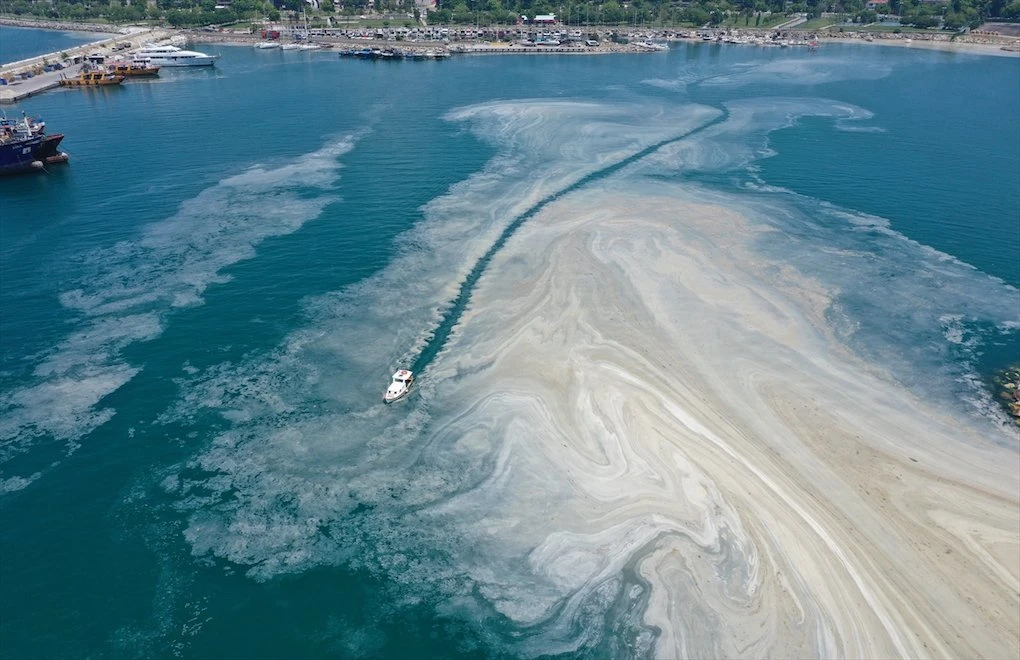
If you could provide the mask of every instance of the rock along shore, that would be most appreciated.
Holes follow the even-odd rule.
[[[127,26],[108,24],[84,23],[26,19],[20,18],[0,17],[0,25],[15,27],[23,27],[61,31],[90,32],[113,34],[125,33]]]

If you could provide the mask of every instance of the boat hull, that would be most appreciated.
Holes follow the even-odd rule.
[[[383,402],[387,404],[396,402],[401,400],[407,397],[411,390],[410,386],[399,394],[394,396],[390,396],[388,392],[384,394],[383,398]]]
[[[158,76],[159,66],[147,66],[139,64],[129,64],[127,65],[110,65],[110,72],[112,73],[128,77],[147,77]]]
[[[26,139],[0,144],[0,174],[12,174],[41,168],[42,164],[36,157],[43,139],[42,135],[36,135]]]
[[[170,60],[154,57],[150,58],[152,64],[161,67],[189,67],[214,66],[216,57],[211,56],[200,57],[178,60]]]
[[[124,81],[125,77],[121,75],[88,73],[81,73],[77,78],[62,78],[59,82],[60,86],[71,87],[83,87],[112,86],[119,85]]]
[[[64,163],[68,161],[68,155],[58,150],[59,145],[65,135],[59,134],[46,135],[42,136],[42,140],[36,154],[36,160],[40,161],[44,164]]]

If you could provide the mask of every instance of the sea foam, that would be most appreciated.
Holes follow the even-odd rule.
[[[63,448],[50,461],[73,452],[80,440],[113,417],[115,410],[101,407],[102,399],[124,386],[142,370],[121,357],[126,347],[160,337],[174,309],[201,304],[207,287],[228,281],[222,269],[254,256],[256,246],[269,237],[292,233],[337,199],[333,189],[341,167],[339,158],[355,146],[357,135],[332,141],[321,149],[284,164],[257,166],[225,179],[182,204],[174,216],[144,226],[137,238],[79,256],[81,274],[76,287],[60,294],[61,304],[78,313],[77,329],[51,349],[38,356],[31,383],[0,395],[2,459],[6,462],[44,444],[62,443]],[[302,181],[302,188],[295,189],[294,180]],[[8,463],[4,471],[18,469]]]
[[[875,246],[859,224],[808,214],[782,190],[739,196],[690,184],[684,170],[738,170],[767,152],[767,132],[810,113],[838,119],[867,113],[837,102],[765,99],[731,104],[728,118],[671,145],[669,139],[692,131],[668,113],[646,113],[662,123],[636,122],[617,107],[592,104],[493,103],[452,114],[504,150],[486,169],[428,206],[425,220],[405,237],[400,262],[414,264],[413,275],[392,268],[346,291],[312,301],[312,321],[269,356],[222,366],[181,381],[184,395],[163,421],[178,425],[202,408],[223,414],[232,424],[163,486],[189,520],[184,534],[196,555],[237,563],[258,581],[332,564],[378,574],[413,598],[468,621],[495,621],[483,634],[512,654],[535,655],[621,647],[662,656],[899,655],[1008,652],[1015,629],[1006,620],[985,621],[955,590],[978,589],[1009,610],[1009,575],[1016,544],[995,545],[1016,534],[1015,487],[994,423],[924,401],[857,351],[831,317],[842,296],[869,290],[821,267],[823,259],[923,262],[930,254],[891,231],[877,233],[897,249]],[[541,209],[515,232],[483,273],[445,349],[427,366],[413,398],[390,408],[378,403],[388,370],[422,346],[470,266],[514,218],[541,203]],[[661,150],[597,180],[583,178],[660,142]],[[894,296],[917,295],[928,279],[906,280]],[[1006,291],[992,283],[971,299],[991,302]],[[953,276],[980,283],[982,274],[948,263]],[[592,154],[556,141],[582,135]],[[988,544],[969,535],[966,519],[983,527]],[[695,116],[702,126],[717,115],[704,110]]]

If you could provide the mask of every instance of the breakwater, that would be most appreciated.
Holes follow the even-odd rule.
[[[108,24],[67,22],[59,21],[37,20],[18,18],[0,17],[0,24],[5,26],[79,32],[118,33],[124,28],[121,26]]]

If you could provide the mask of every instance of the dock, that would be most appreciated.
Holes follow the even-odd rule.
[[[160,29],[146,29],[127,34],[119,35],[82,45],[0,66],[0,76],[7,84],[0,85],[0,104],[10,104],[59,86],[61,77],[73,77],[78,75],[82,64],[89,56],[97,54],[108,56],[122,50],[138,48],[149,42],[154,42],[169,36],[170,32]],[[53,65],[61,65],[61,69],[47,70]]]
[[[63,69],[44,72],[27,79],[14,81],[8,84],[0,86],[0,103],[12,104],[34,95],[59,86],[60,78],[64,76],[71,77],[77,76],[81,68],[81,64],[72,64]]]

